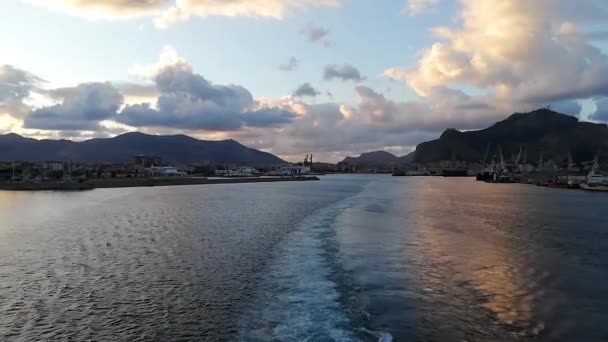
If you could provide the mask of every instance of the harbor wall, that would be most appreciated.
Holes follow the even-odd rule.
[[[170,177],[148,178],[119,178],[97,179],[87,180],[81,183],[77,182],[55,182],[33,183],[0,183],[0,190],[31,191],[54,190],[85,190],[99,188],[114,188],[137,187],[169,186],[188,185],[219,184],[265,183],[270,182],[281,182],[308,181],[319,180],[319,178],[314,176],[302,176],[300,177],[266,177],[244,178],[218,178],[210,179],[202,177]]]

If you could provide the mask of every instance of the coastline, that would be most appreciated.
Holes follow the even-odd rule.
[[[315,176],[302,176],[300,177],[259,177],[237,178],[216,178],[194,177],[169,177],[147,178],[121,178],[95,179],[82,182],[57,182],[35,183],[0,183],[0,190],[17,191],[69,191],[90,190],[98,188],[116,188],[139,187],[172,186],[219,184],[265,183],[276,182],[311,181],[320,180]]]

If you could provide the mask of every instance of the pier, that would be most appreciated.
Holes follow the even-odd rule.
[[[309,181],[320,180],[315,176],[299,176],[297,177],[257,177],[235,178],[217,178],[195,177],[164,177],[148,178],[144,177],[138,178],[119,178],[97,179],[85,180],[81,182],[74,181],[64,182],[44,182],[36,183],[30,182],[8,183],[0,183],[0,190],[25,191],[64,191],[87,190],[99,188],[115,188],[138,187],[171,186],[218,184],[268,183],[273,182],[286,182]]]

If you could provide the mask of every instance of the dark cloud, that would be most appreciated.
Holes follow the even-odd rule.
[[[281,126],[285,124],[291,123],[295,117],[295,114],[289,111],[283,109],[277,108],[264,108],[259,110],[244,112],[239,116],[245,125],[251,127],[276,127]]]
[[[290,57],[286,64],[283,64],[279,66],[279,70],[284,71],[293,71],[297,69],[299,67],[300,61],[296,58],[292,56],[293,57]]]
[[[473,101],[472,102],[461,104],[455,108],[465,110],[470,109],[493,109],[495,108],[491,105],[486,103]]]
[[[293,96],[300,97],[306,97],[304,96],[315,97],[321,94],[320,93],[319,91],[318,91],[309,84],[311,83],[303,83],[293,92]]]
[[[10,65],[0,65],[0,113],[6,113],[14,117],[20,118],[30,111],[29,106],[25,105],[23,101],[29,96],[31,92],[37,89],[37,87],[43,80],[36,76],[24,70],[22,70]]]
[[[316,27],[311,24],[308,25],[302,29],[300,33],[306,37],[309,42],[317,44],[320,44],[325,47],[329,47],[333,45],[333,42],[328,39],[330,33],[329,30],[323,27]]]
[[[75,87],[54,89],[47,93],[52,97],[60,100],[60,103],[55,105],[36,109],[24,118],[24,128],[48,130],[97,130],[100,121],[111,119],[117,112],[123,102],[123,97],[109,82],[104,83],[89,83],[81,84]]]
[[[159,94],[155,84],[143,84],[135,83],[117,82],[113,83],[114,87],[118,89],[122,93],[124,97],[157,97]]]
[[[158,109],[151,108],[150,104],[127,105],[115,119],[119,122],[135,127],[149,127],[172,128],[192,130],[225,131],[233,131],[245,127],[275,127],[289,123],[295,118],[295,114],[286,110],[275,108],[265,108],[243,112],[239,111],[229,112],[224,108],[211,104],[198,101],[185,100],[178,96],[170,95],[158,97]]]
[[[236,85],[217,85],[213,84],[200,75],[193,73],[191,66],[186,63],[176,63],[178,64],[162,67],[154,77],[154,81],[160,94],[154,107],[148,103],[127,106],[115,117],[116,121],[135,127],[155,127],[218,131],[232,131],[247,127],[274,127],[286,124],[292,121],[296,115],[284,109],[262,107],[244,87]]]
[[[324,72],[323,78],[326,80],[340,79],[343,81],[352,81],[359,82],[365,79],[357,68],[351,65],[345,64],[340,66],[336,65],[329,65],[325,67]]]
[[[608,40],[608,31],[594,31],[592,32],[587,32],[583,33],[583,36],[587,39],[594,41],[603,41]]]

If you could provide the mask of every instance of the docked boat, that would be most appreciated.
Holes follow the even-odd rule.
[[[443,169],[442,172],[442,176],[445,177],[467,177],[468,175],[468,169],[451,168],[449,169]]]
[[[599,165],[596,159],[591,170],[588,175],[586,182],[579,184],[580,188],[585,190],[592,191],[601,191],[608,192],[608,176],[602,174],[599,170]]]
[[[477,174],[476,179],[478,181],[489,181],[494,179],[495,170],[494,169],[490,167],[487,167],[483,169]]]
[[[608,185],[592,185],[585,183],[583,183],[578,186],[581,188],[581,189],[591,191],[599,191],[608,192]]]

